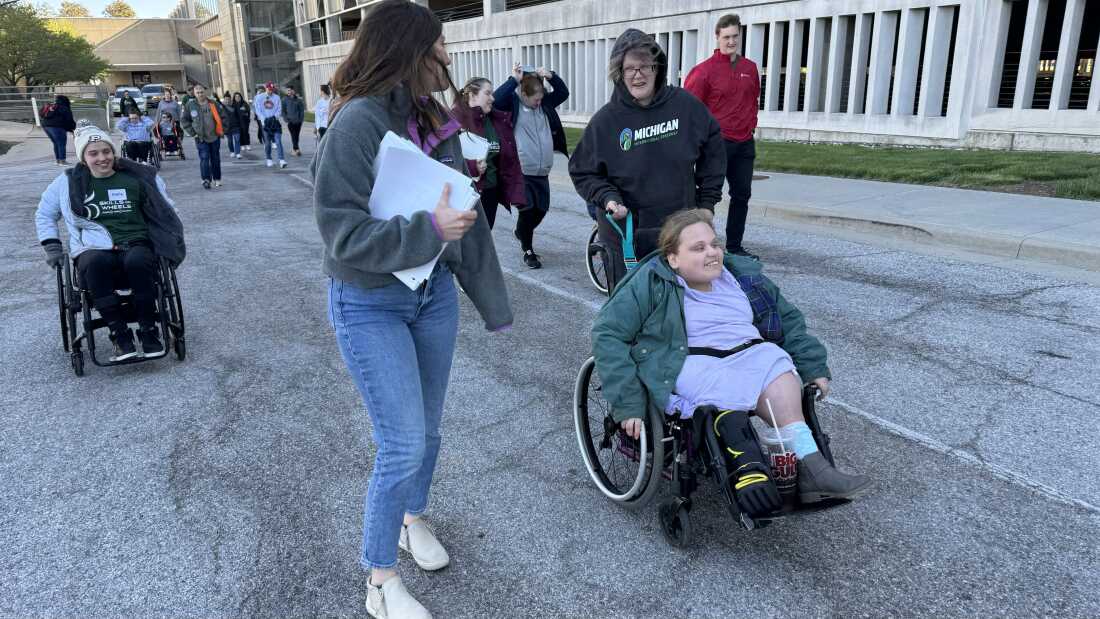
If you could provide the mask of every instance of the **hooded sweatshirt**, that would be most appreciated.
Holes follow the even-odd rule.
[[[726,171],[725,149],[719,125],[704,105],[687,91],[667,84],[667,61],[662,50],[656,60],[659,69],[654,77],[656,91],[650,105],[642,106],[632,97],[623,81],[616,82],[611,100],[593,116],[570,160],[569,171],[577,193],[589,203],[604,206],[611,200],[623,205],[635,213],[637,228],[657,228],[668,215],[681,209],[704,208],[711,210],[720,199]],[[630,28],[617,39],[611,55],[616,56],[646,34]]]

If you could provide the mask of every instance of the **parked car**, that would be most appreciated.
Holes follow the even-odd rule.
[[[154,110],[164,98],[166,89],[172,86],[169,84],[148,84],[142,87],[141,92],[145,100],[145,107],[147,114],[150,110]]]
[[[112,114],[116,116],[121,116],[120,105],[120,101],[123,97],[125,92],[129,92],[131,96],[135,101],[140,111],[146,111],[146,100],[139,88],[130,86],[117,86],[115,92],[110,98],[110,102]]]

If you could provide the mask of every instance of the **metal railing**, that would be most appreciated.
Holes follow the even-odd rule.
[[[439,19],[443,22],[482,17],[484,13],[484,5],[482,0],[474,0],[467,2],[460,2],[445,8],[433,9],[433,11]]]
[[[19,86],[0,86],[0,120],[15,122],[37,123],[36,110],[47,103],[51,103],[59,94],[69,98],[75,115],[79,111],[93,110],[100,112],[106,108],[107,94],[103,87],[89,84],[80,85],[34,86],[29,87]]]

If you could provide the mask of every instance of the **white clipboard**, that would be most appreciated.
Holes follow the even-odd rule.
[[[431,158],[412,143],[388,131],[382,141],[375,162],[375,181],[368,205],[373,216],[382,219],[391,219],[399,216],[410,220],[416,212],[432,209],[437,202],[445,184],[449,183],[451,187],[449,207],[460,210],[468,210],[474,207],[479,197],[468,176]],[[429,278],[442,252],[423,265],[395,272],[394,276],[414,290]]]

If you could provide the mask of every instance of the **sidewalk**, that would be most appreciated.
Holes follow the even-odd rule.
[[[962,189],[757,171],[758,176],[768,177],[753,182],[749,219],[750,223],[789,222],[836,228],[923,244],[933,244],[965,251],[1010,258],[1035,260],[1100,272],[1100,202],[1084,201]],[[553,182],[572,186],[567,173],[567,161],[558,156],[551,176]],[[727,209],[728,202],[724,199],[718,209]]]

